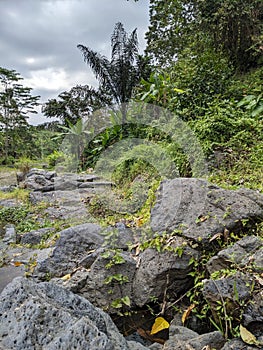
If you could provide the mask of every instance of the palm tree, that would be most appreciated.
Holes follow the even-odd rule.
[[[133,30],[129,36],[125,31],[122,23],[118,22],[115,26],[111,39],[111,47],[112,51],[111,56],[111,60],[109,60],[104,56],[99,53],[94,51],[90,48],[80,44],[77,46],[81,51],[84,57],[84,60],[91,68],[99,82],[102,89],[108,91],[115,102],[120,105],[129,101],[132,95],[134,87],[138,84],[142,77],[145,77],[147,64],[146,60],[138,54],[138,46],[137,29]],[[123,113],[123,121],[125,121],[125,113]]]
[[[88,142],[88,135],[92,134],[93,130],[88,130],[88,122],[82,118],[79,118],[75,124],[68,121],[68,126],[60,125],[58,126],[65,132],[57,133],[59,134],[52,139],[60,139],[64,138],[65,145],[62,145],[66,147],[70,146],[70,152],[73,157],[74,161],[78,161],[80,169],[84,169],[85,159],[84,150],[86,145]]]

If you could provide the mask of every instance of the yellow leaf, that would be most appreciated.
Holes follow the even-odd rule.
[[[71,278],[71,274],[68,274],[64,275],[62,278],[61,276],[61,280],[65,281],[70,279]]]
[[[192,304],[186,309],[188,310],[185,310],[182,316],[182,323],[184,324],[186,320],[189,316],[192,310],[194,309],[195,305],[196,304]]]
[[[169,328],[170,325],[169,324],[165,319],[161,317],[157,317],[155,320],[154,325],[152,327],[150,334],[152,335],[157,333],[165,329]]]
[[[23,263],[19,261],[14,261],[13,264],[15,267],[18,267],[22,265]]]
[[[136,227],[138,227],[142,226],[143,222],[143,217],[137,217],[139,218],[135,218]]]
[[[240,335],[242,340],[247,344],[251,345],[255,345],[257,346],[261,344],[257,341],[257,340],[255,336],[244,327],[241,324],[240,327]]]

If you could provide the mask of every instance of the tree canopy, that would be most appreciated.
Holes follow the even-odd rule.
[[[146,35],[147,41],[147,53],[156,63],[162,65],[177,59],[181,52],[188,47],[192,47],[192,55],[202,51],[207,45],[211,45],[217,52],[221,51],[227,55],[233,65],[239,70],[246,70],[258,64],[263,52],[262,40],[263,36],[263,2],[260,0],[200,0],[150,0],[150,25]]]
[[[39,96],[33,96],[31,93],[32,88],[25,87],[18,82],[23,79],[15,70],[10,70],[0,67],[0,130],[2,133],[4,139],[2,148],[3,150],[2,156],[6,159],[11,155],[18,152],[18,144],[24,143],[23,151],[26,151],[26,138],[28,141],[31,137],[27,120],[29,116],[29,113],[36,113],[35,107],[38,106]]]
[[[70,122],[71,123],[75,123],[81,118],[89,116],[93,111],[111,103],[111,99],[106,92],[100,89],[96,89],[91,87],[87,85],[82,86],[78,85],[70,89],[70,91],[65,91],[59,94],[57,99],[50,99],[43,107],[42,111],[46,117],[55,117],[61,120],[63,124],[68,126]]]
[[[85,61],[91,68],[99,82],[101,89],[108,91],[114,102],[118,104],[128,102],[132,95],[133,89],[140,81],[140,79],[148,73],[147,68],[147,62],[138,52],[138,46],[137,29],[134,29],[131,34],[127,34],[122,23],[117,22],[111,37],[111,58],[110,60],[104,56],[88,47],[80,44],[78,46],[82,53]]]

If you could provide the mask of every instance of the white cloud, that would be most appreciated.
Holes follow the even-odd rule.
[[[110,39],[115,23],[119,21],[123,23],[126,30],[130,32],[137,27],[141,51],[145,45],[143,38],[148,25],[148,16],[149,0],[143,0],[136,3],[132,0],[37,0],[0,0],[0,11],[1,15],[0,26],[0,48],[1,66],[8,69],[15,69],[24,79],[24,85],[33,88],[32,94],[41,96],[41,102],[45,102],[49,99],[56,98],[59,93],[77,85],[86,85],[97,86],[96,79],[83,59],[81,52],[77,48],[77,44],[83,44],[109,57],[110,53]]]
[[[29,78],[25,79],[24,80],[24,84],[38,90],[42,89],[44,90],[55,91],[63,89],[67,89],[69,87],[68,76],[64,69],[62,68],[54,68],[50,67],[50,68],[31,71],[29,75]]]

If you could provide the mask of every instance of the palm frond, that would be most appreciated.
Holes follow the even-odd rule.
[[[98,80],[102,83],[108,82],[109,79],[110,81],[110,75],[109,71],[110,67],[110,63],[106,57],[102,55],[83,45],[80,44],[76,46],[81,50],[81,51],[83,55],[84,59],[85,62],[88,63],[93,72]]]
[[[130,35],[127,34],[122,23],[118,21],[115,25],[113,33],[111,37],[111,47],[112,51],[111,56],[111,62],[104,56],[83,45],[78,45],[78,47],[81,51],[84,57],[84,60],[91,68],[99,82],[101,87],[109,93],[118,104],[125,102],[128,102],[131,97],[133,89],[138,83],[142,75],[144,66],[138,58],[138,46],[137,29],[134,29]]]
[[[89,64],[90,67],[95,75],[96,78],[102,85],[107,86],[116,100],[116,96],[117,98],[112,79],[112,66],[110,61],[104,56],[83,45],[80,44],[76,46],[81,50],[81,51],[84,57],[84,61]]]
[[[138,54],[138,41],[137,32],[137,28],[136,28],[127,39],[125,43],[124,49],[123,49],[125,57],[125,61],[130,63],[132,65],[136,58]]]
[[[118,60],[122,56],[125,43],[127,40],[127,34],[125,31],[122,23],[119,22],[115,24],[115,27],[113,33],[111,37],[112,57],[112,61],[114,61]]]

